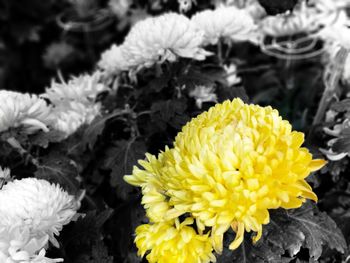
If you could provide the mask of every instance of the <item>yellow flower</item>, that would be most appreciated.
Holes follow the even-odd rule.
[[[271,108],[245,104],[239,98],[215,106],[198,116],[188,123],[176,137],[173,148],[167,148],[156,157],[152,155],[147,155],[147,161],[139,161],[144,170],[135,167],[133,175],[124,177],[126,181],[136,186],[141,186],[144,196],[143,203],[148,210],[159,204],[160,199],[154,198],[156,192],[169,207],[159,211],[150,219],[157,222],[171,220],[188,212],[195,219],[199,231],[203,231],[206,227],[211,228],[211,238],[215,251],[221,253],[223,244],[223,234],[231,227],[236,233],[236,239],[230,244],[230,249],[235,249],[242,243],[245,231],[255,231],[256,235],[253,241],[258,241],[262,234],[262,225],[269,223],[269,209],[282,208],[286,209],[299,208],[308,198],[317,202],[317,197],[305,179],[310,173],[319,169],[325,164],[325,160],[313,160],[312,156],[306,148],[301,147],[304,140],[304,133],[293,131],[290,123],[279,116],[278,111]],[[149,187],[153,187],[154,193],[150,194]]]
[[[136,230],[136,234],[135,243],[139,250],[139,255],[144,256],[147,251],[150,251],[146,258],[150,263],[154,262],[163,263],[181,262],[182,263],[198,263],[215,262],[216,260],[212,252],[213,249],[211,243],[210,238],[208,234],[203,235],[197,234],[195,230],[190,226],[194,222],[193,218],[187,218],[181,224],[178,219],[169,222],[165,222],[153,224],[146,224],[139,226]]]

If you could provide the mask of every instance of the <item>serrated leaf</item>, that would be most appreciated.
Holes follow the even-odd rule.
[[[300,245],[305,248],[309,249],[309,256],[316,260],[321,256],[323,250],[323,246],[327,246],[332,249],[335,249],[342,254],[346,249],[346,242],[342,233],[335,223],[326,213],[318,211],[317,207],[310,203],[306,203],[301,208],[289,211],[281,209],[271,213],[271,222],[265,229],[269,232],[266,236],[266,240],[274,245],[290,251],[294,254],[300,250]]]
[[[32,145],[39,146],[43,148],[47,148],[50,142],[51,143],[56,143],[61,141],[65,138],[65,134],[63,132],[55,130],[51,130],[48,132],[44,132],[42,131],[36,134],[29,137],[29,141]]]
[[[114,210],[111,209],[107,209],[99,213],[96,212],[96,210],[88,212],[85,216],[78,219],[78,221],[71,224],[65,228],[62,234],[62,240],[63,246],[69,248],[69,251],[72,257],[78,256],[87,251],[91,251],[92,247],[98,239],[99,241],[102,235],[101,230],[102,227],[105,223],[111,216]]]
[[[200,67],[192,66],[185,72],[178,77],[178,81],[177,82],[180,86],[184,85],[189,88],[194,88],[198,85],[211,86],[215,84],[215,82],[218,82],[224,85],[227,85],[226,79],[225,77],[227,73],[226,72],[222,67],[214,66],[204,66]]]
[[[121,140],[114,143],[106,152],[106,159],[104,164],[104,168],[111,169],[111,176],[110,183],[112,187],[117,187],[116,191],[119,197],[126,201],[133,188],[123,180],[123,176],[126,175],[131,174],[133,166],[136,165],[139,159],[143,159],[147,150],[144,142],[140,140]]]
[[[113,263],[113,257],[112,257],[108,255],[108,251],[106,247],[102,241],[96,241],[96,242],[92,247],[91,253],[82,255],[79,259],[74,262],[78,263]]]
[[[165,130],[166,124],[171,126],[176,129],[180,129],[189,119],[185,112],[187,108],[187,104],[185,100],[168,100],[166,101],[162,101],[154,103],[151,108],[152,115],[152,121],[158,126]]]
[[[273,251],[272,248],[263,242],[258,242],[257,244],[253,244],[251,239],[248,234],[246,234],[243,243],[237,249],[232,251],[228,249],[229,242],[225,244],[223,254],[217,257],[217,262],[224,263],[256,263],[277,262],[282,262],[281,251]],[[224,239],[230,241],[234,240],[234,234],[230,234]]]
[[[53,183],[57,183],[70,193],[75,195],[79,189],[79,183],[77,179],[78,173],[76,166],[73,165],[72,160],[65,156],[56,154],[52,154],[44,157],[40,161],[37,167],[37,171],[35,173],[35,177],[39,179],[44,179],[49,181]]]
[[[86,126],[85,130],[84,130],[82,139],[81,143],[84,147],[86,145],[92,150],[98,138],[102,133],[105,127],[107,121],[113,118],[121,115],[125,113],[122,109],[117,111],[113,112],[105,116],[101,116],[94,119],[90,125]]]

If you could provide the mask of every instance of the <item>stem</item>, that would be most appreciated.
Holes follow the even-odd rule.
[[[219,40],[217,46],[217,50],[219,62],[220,65],[223,65],[224,61],[223,56],[222,44],[221,40]]]
[[[329,104],[333,98],[333,94],[334,94],[339,82],[344,64],[348,53],[345,48],[341,48],[338,52],[333,63],[327,66],[324,75],[325,88],[320,102],[313,122],[313,126],[314,126],[320,123],[322,119]]]

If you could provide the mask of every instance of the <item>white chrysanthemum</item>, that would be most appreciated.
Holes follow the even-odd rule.
[[[182,12],[188,12],[192,7],[193,3],[196,3],[196,0],[178,0],[179,7],[179,11]]]
[[[229,66],[225,65],[224,68],[226,72],[226,79],[228,83],[229,86],[232,86],[241,82],[241,78],[237,76],[237,67],[236,65],[232,63],[233,64],[227,65]]]
[[[269,16],[262,20],[260,25],[263,33],[270,36],[278,37],[292,35],[305,32],[305,33],[309,33],[319,29],[320,25],[313,17],[306,13],[300,12],[294,12],[293,14],[287,15]]]
[[[66,138],[67,137],[77,131],[79,127],[85,124],[89,124],[100,114],[101,108],[101,103],[89,104],[84,104],[79,102],[71,101],[69,102],[63,103],[56,107],[54,109],[52,114],[55,118],[55,122],[53,125],[53,129],[60,131],[66,134]]]
[[[38,130],[48,131],[47,125],[51,125],[49,124],[53,121],[50,117],[50,112],[51,108],[44,100],[35,95],[25,94],[4,90],[0,90],[0,132],[8,130],[10,128],[23,127],[28,134],[33,133]]]
[[[206,10],[198,13],[192,17],[191,21],[199,28],[205,32],[203,41],[203,45],[214,44],[218,42],[220,38],[228,39],[234,41],[250,41],[255,42],[257,41],[256,26],[251,15],[247,11],[239,9],[233,6],[228,7],[221,7],[214,10]]]
[[[204,60],[206,56],[210,54],[200,47],[202,43],[204,33],[195,26],[188,18],[183,15],[172,13],[168,13],[157,17],[148,18],[135,24],[127,36],[124,42],[120,48],[123,55],[130,67],[138,69],[145,67],[149,67],[157,63],[161,63],[167,60],[170,61],[175,61],[179,57],[191,58],[198,60]]]
[[[5,263],[46,263],[63,262],[63,259],[51,259],[44,256],[46,252],[44,248],[47,244],[49,239],[48,235],[45,235],[39,238],[31,237],[29,229],[23,228],[19,226],[0,226],[0,262]]]
[[[52,184],[45,180],[41,180],[33,178],[28,178],[20,180],[16,180],[5,185],[0,192],[0,221],[3,226],[11,226],[15,224],[29,229],[31,236],[40,238],[43,236],[48,235],[51,242],[58,247],[58,243],[54,236],[59,234],[63,226],[69,223],[74,217],[81,203],[76,200],[74,196],[70,195],[66,192],[58,185]]]
[[[214,88],[211,86],[206,86],[198,85],[200,86],[196,86],[189,94],[189,96],[195,99],[197,107],[200,108],[202,108],[202,104],[205,102],[217,102],[217,96],[214,91]]]
[[[76,77],[74,77],[67,82],[69,83],[59,83],[53,82],[50,88],[46,89],[46,92],[43,96],[48,98],[54,105],[58,105],[65,101],[74,101],[91,104],[95,101],[98,94],[108,89],[104,84],[100,83],[99,82],[101,76],[100,72],[96,72],[92,75],[83,75]]]
[[[123,19],[126,15],[129,10],[132,3],[130,0],[109,0],[108,5],[112,12],[116,15],[118,19]]]
[[[102,53],[100,61],[98,62],[98,66],[109,74],[118,73],[121,71],[129,70],[130,64],[123,53],[124,53],[122,48],[121,47],[114,44],[109,49]]]

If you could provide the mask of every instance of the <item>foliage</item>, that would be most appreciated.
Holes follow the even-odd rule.
[[[61,132],[53,130],[26,135],[19,126],[0,134],[0,166],[10,168],[12,176],[17,179],[35,177],[57,183],[70,193],[82,198],[82,203],[77,220],[64,227],[59,237],[60,248],[49,248],[48,255],[64,258],[66,262],[99,262],[103,263],[122,262],[141,262],[134,244],[134,231],[137,226],[147,222],[141,202],[141,192],[123,180],[144,157],[146,152],[156,154],[172,144],[174,138],[185,123],[213,105],[216,101],[204,101],[201,108],[196,105],[196,99],[189,94],[198,86],[214,87],[218,102],[239,97],[245,101],[277,108],[282,116],[290,121],[295,129],[306,133],[306,145],[317,157],[345,153],[342,159],[334,161],[330,158],[326,168],[309,178],[319,198],[318,205],[307,203],[297,210],[270,210],[270,223],[263,228],[263,237],[255,245],[251,241],[251,236],[246,234],[243,244],[235,251],[224,249],[223,255],[217,255],[217,262],[344,262],[349,253],[350,231],[350,186],[349,171],[350,135],[348,123],[350,116],[348,92],[349,84],[338,80],[329,102],[319,123],[314,123],[314,118],[320,107],[319,102],[325,87],[324,74],[327,64],[322,55],[298,60],[277,58],[264,53],[257,45],[246,42],[222,42],[206,47],[213,54],[202,61],[196,61],[186,58],[154,65],[137,71],[123,72],[117,76],[105,74],[100,80],[110,88],[96,99],[102,106],[101,114],[90,123],[84,124],[74,133],[67,137]],[[83,39],[82,35],[66,32],[56,24],[55,20],[59,14],[72,8],[68,2],[63,4],[56,1],[8,1],[0,4],[1,60],[5,62],[1,68],[0,82],[5,89],[41,93],[58,71],[62,71],[63,78],[83,71],[95,69],[100,53],[112,43],[120,43],[134,23],[145,16],[160,14],[169,11],[179,12],[179,1],[133,1],[125,15],[120,13],[111,18],[111,25],[103,29],[100,35],[90,35],[93,40],[103,38],[102,44],[79,42]],[[223,1],[198,0],[184,15],[190,16],[197,11],[211,8]],[[48,46],[58,42],[65,43],[58,48],[68,48],[68,60],[52,61],[56,54],[65,54],[66,50],[47,51]],[[235,64],[238,82],[230,83],[226,67]],[[280,1],[289,4],[281,7],[267,6],[272,13],[291,8],[295,1]],[[225,238],[226,248],[236,235],[230,231]],[[334,130],[341,125],[339,133],[335,136],[324,131]],[[107,8],[107,1],[97,1],[99,7]],[[268,5],[276,1],[261,1]]]

